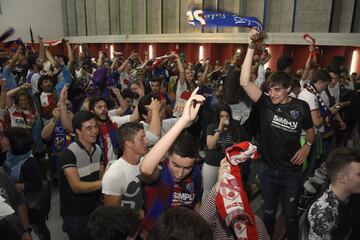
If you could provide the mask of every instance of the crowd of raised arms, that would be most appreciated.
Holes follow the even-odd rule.
[[[52,185],[58,187],[60,199],[60,212],[63,222],[62,229],[71,240],[94,240],[151,239],[155,240],[226,239],[273,239],[279,204],[284,218],[283,228],[286,239],[360,239],[360,152],[359,148],[360,74],[347,72],[344,57],[336,55],[328,66],[320,66],[313,62],[313,47],[309,46],[309,57],[302,69],[294,71],[291,57],[282,56],[278,59],[276,72],[264,67],[271,57],[262,45],[263,36],[253,29],[249,33],[249,44],[244,54],[234,53],[233,58],[212,67],[208,58],[196,63],[186,61],[182,54],[173,52],[161,59],[141,59],[134,50],[129,56],[115,51],[112,60],[102,51],[93,56],[86,44],[81,44],[82,52],[78,50],[79,46],[63,40],[67,53],[54,55],[51,47],[45,47],[42,37],[38,37],[39,46],[38,51],[20,45],[11,53],[0,51],[0,81],[1,85],[0,106],[0,238],[30,240],[35,233],[40,240],[51,240],[51,234],[47,226]],[[254,212],[250,203],[259,191],[263,200],[262,212]]]

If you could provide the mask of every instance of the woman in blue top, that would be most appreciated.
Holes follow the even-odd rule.
[[[41,194],[42,188],[42,180],[39,166],[32,154],[33,139],[31,135],[31,132],[22,128],[9,128],[4,132],[4,136],[0,141],[2,150],[7,152],[4,167],[15,183],[17,188],[23,192],[29,208],[30,223],[33,228],[35,233],[38,235],[40,240],[46,240],[50,239],[50,233],[45,222],[45,215],[43,211],[32,209],[32,205],[36,201],[38,194]]]

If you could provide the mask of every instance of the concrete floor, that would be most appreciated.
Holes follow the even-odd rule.
[[[52,186],[52,191],[51,208],[48,221],[47,220],[47,225],[50,231],[52,240],[67,240],[68,236],[62,230],[62,219],[60,216],[60,205],[59,192],[57,187]],[[255,214],[261,218],[262,218],[262,211],[263,201],[260,193],[258,196],[251,200],[250,204]],[[258,162],[256,161],[252,163],[251,172],[252,173],[249,178],[249,182],[252,183],[256,182],[256,175],[258,168]],[[39,240],[36,234],[32,232],[33,240]],[[281,212],[281,208],[282,207],[278,208],[278,213],[278,218]],[[279,237],[274,239],[280,239]]]
[[[68,238],[67,234],[65,234],[62,230],[62,219],[60,216],[60,202],[58,188],[56,187],[52,187],[52,191],[51,208],[48,221],[47,220],[47,225],[50,231],[51,235],[51,240],[67,240]],[[37,234],[33,233],[32,234],[33,240],[38,240]]]

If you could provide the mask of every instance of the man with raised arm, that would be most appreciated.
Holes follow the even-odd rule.
[[[261,147],[262,161],[259,168],[259,175],[261,190],[264,201],[264,222],[270,236],[272,236],[274,231],[276,212],[278,204],[278,196],[282,193],[282,207],[285,218],[287,239],[297,239],[298,233],[297,208],[298,204],[298,200],[302,192],[302,164],[309,154],[310,148],[314,138],[314,129],[308,104],[303,101],[289,97],[291,76],[282,71],[273,73],[269,78],[266,84],[267,93],[263,93],[256,84],[250,81],[252,59],[254,54],[254,40],[259,33],[253,28],[249,35],[249,46],[244,61],[240,79],[240,84],[252,101],[256,103],[260,109],[261,133]],[[306,131],[306,144],[301,148],[300,139],[302,130]]]
[[[154,146],[145,157],[140,166],[140,171],[144,181],[148,184],[145,190],[145,217],[142,232],[142,236],[146,236],[150,232],[156,221],[164,211],[172,207],[186,206],[192,209],[199,209],[201,197],[201,171],[198,165],[195,165],[199,149],[195,138],[189,134],[180,134],[189,123],[195,119],[202,103],[205,99],[202,95],[197,95],[198,87],[186,102],[182,116],[179,119],[174,125]],[[161,161],[168,151],[168,158],[162,162]]]

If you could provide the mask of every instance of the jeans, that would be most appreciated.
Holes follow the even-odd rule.
[[[32,229],[33,228],[34,233],[38,236],[39,240],[49,240],[51,239],[51,235],[49,230],[46,224],[45,219],[39,223],[31,224]]]
[[[87,237],[86,228],[89,218],[89,216],[64,216],[63,219],[63,223],[62,230],[68,234],[70,240],[87,240]]]
[[[295,173],[269,168],[264,163],[260,163],[258,175],[259,176],[261,191],[264,202],[264,214],[263,216],[265,225],[270,236],[272,237],[274,230],[279,195],[281,194],[282,198],[282,211],[285,218],[287,240],[296,240],[298,237],[298,222],[297,211],[299,199],[303,191],[302,187],[303,175],[301,171]]]

